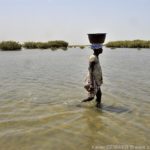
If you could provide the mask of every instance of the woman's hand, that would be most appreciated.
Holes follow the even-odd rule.
[[[94,88],[93,83],[92,85],[91,83],[89,88],[91,92],[92,90],[93,92]]]

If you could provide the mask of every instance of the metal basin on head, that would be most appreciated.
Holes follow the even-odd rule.
[[[104,43],[106,37],[106,33],[96,33],[92,34],[88,34],[88,37],[91,44],[96,43]]]

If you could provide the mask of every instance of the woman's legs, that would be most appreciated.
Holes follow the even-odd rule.
[[[96,106],[99,107],[100,107],[102,94],[101,89],[102,88],[99,88],[96,94],[96,102],[97,102]]]
[[[96,99],[97,105],[95,106],[100,107],[102,94],[101,89],[99,86],[97,93],[96,92]],[[94,97],[95,94],[93,92],[89,92],[89,97],[83,100],[82,101],[82,102],[86,102],[91,101],[93,100],[95,96]]]

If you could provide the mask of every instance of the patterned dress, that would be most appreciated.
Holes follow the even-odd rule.
[[[90,89],[91,81],[90,77],[90,73],[89,70],[85,80],[85,84],[84,88],[88,91],[88,97],[94,97],[99,89],[103,82],[102,76],[102,72],[99,60],[97,56],[93,55],[92,54],[89,58],[89,64],[93,62],[94,62],[95,66],[94,64],[93,75],[93,88],[95,89],[91,90]]]

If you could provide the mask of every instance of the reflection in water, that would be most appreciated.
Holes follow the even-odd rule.
[[[87,49],[82,50],[72,48],[67,51],[59,50],[55,51],[45,50],[25,50],[18,52],[0,52],[0,66],[1,70],[0,75],[0,148],[3,150],[33,150],[37,149],[44,150],[52,149],[71,150],[75,150],[92,149],[92,146],[96,146],[114,144],[149,145],[150,120],[149,117],[150,113],[149,96],[150,87],[149,76],[149,60],[150,54],[149,50],[144,50],[138,51],[135,49],[123,49],[117,50],[104,49],[104,53],[100,57],[100,61],[102,66],[104,78],[104,84],[102,87],[103,96],[102,97],[102,106],[100,110],[95,107],[95,101],[87,103],[80,103],[82,99],[86,97],[86,92],[83,87],[84,77],[86,75],[88,66],[88,57],[92,52]]]
[[[129,108],[121,107],[122,106],[117,106],[109,105],[111,106],[104,105],[103,107],[102,105],[102,110],[113,112],[118,113],[124,113],[129,111]]]

